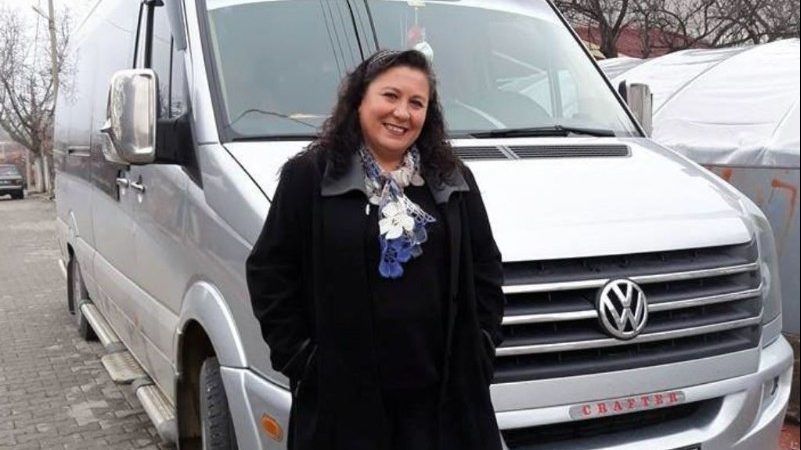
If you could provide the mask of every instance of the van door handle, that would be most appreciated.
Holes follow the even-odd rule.
[[[67,156],[84,157],[90,157],[90,148],[87,146],[68,146],[67,149]]]
[[[116,184],[121,187],[124,188],[128,188],[131,184],[131,182],[126,178],[119,177],[117,178],[116,179]]]
[[[139,183],[131,181],[129,183],[130,187],[138,191],[143,194],[146,190],[145,186],[141,183],[141,177],[139,181]]]

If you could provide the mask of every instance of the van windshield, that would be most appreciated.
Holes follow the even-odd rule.
[[[223,126],[231,139],[315,135],[333,107],[340,79],[361,61],[360,44],[354,24],[361,29],[359,36],[365,49],[374,47],[395,49],[418,48],[432,59],[450,136],[502,136],[504,130],[515,131],[508,135],[524,136],[526,128],[534,131],[533,136],[547,135],[547,130],[588,130],[599,135],[639,136],[636,127],[576,40],[545,1],[539,0],[487,1],[351,0],[352,8],[323,0],[207,0],[209,39],[221,96]]]

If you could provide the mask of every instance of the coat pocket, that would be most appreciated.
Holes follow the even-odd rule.
[[[485,330],[481,328],[481,348],[483,351],[481,355],[482,365],[486,383],[491,384],[494,374],[495,346],[490,334]]]
[[[287,444],[289,449],[314,449],[321,447],[315,443],[318,439],[317,432],[317,427],[319,412],[319,403],[316,379],[317,373],[316,345],[311,345],[299,378],[291,380],[292,404],[290,414],[288,440]]]
[[[299,376],[294,384],[293,397],[297,397],[302,385],[307,384],[315,374],[314,366],[316,363],[316,354],[317,348],[316,344],[309,344],[307,353],[304,363],[299,371]]]

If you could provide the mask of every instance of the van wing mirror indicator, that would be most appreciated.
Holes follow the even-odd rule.
[[[120,70],[113,75],[109,90],[106,121],[100,131],[108,137],[109,142],[103,148],[104,155],[109,161],[126,164],[144,164],[153,163],[155,156],[157,108],[157,77],[154,71],[150,69]]]

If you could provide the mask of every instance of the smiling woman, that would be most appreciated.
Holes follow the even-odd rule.
[[[419,137],[426,116],[430,87],[426,74],[418,70],[403,66],[398,66],[390,69],[380,75],[370,84],[358,109],[361,129],[366,146],[372,152],[380,166],[387,171],[395,170],[400,164],[405,153]]]
[[[289,450],[369,449],[418,450],[501,450],[500,437],[488,389],[492,378],[495,346],[499,344],[503,304],[501,261],[478,189],[470,170],[458,163],[446,139],[434,74],[426,55],[415,50],[383,50],[371,56],[344,79],[337,102],[318,139],[285,165],[264,228],[247,262],[247,277],[254,311],[271,352],[272,367],[290,377],[293,393],[289,438]],[[358,433],[338,432],[359,423]]]

